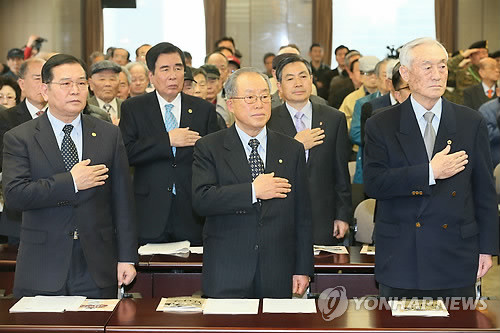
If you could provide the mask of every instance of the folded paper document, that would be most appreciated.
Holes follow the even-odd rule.
[[[10,313],[40,312],[56,312],[73,311],[77,311],[84,301],[85,301],[86,297],[82,296],[36,296],[34,297],[23,297],[13,306],[9,310]]]
[[[181,241],[179,242],[168,243],[154,244],[147,244],[139,247],[138,253],[141,255],[166,254],[168,255],[177,254],[185,254],[189,253],[190,241]]]
[[[263,313],[316,313],[316,305],[314,299],[277,299],[263,298]]]
[[[360,254],[374,255],[375,253],[375,246],[365,245],[363,245],[362,250],[361,248]]]
[[[204,306],[203,310],[203,314],[257,314],[259,305],[259,299],[207,299]]]
[[[318,245],[314,245],[314,255],[318,255],[320,251],[329,252],[329,253],[338,254],[347,254],[349,253],[346,247],[344,246],[330,246]]]
[[[186,296],[187,297],[176,297],[162,298],[156,310],[156,311],[171,312],[202,312],[203,306],[205,302],[205,299]]]

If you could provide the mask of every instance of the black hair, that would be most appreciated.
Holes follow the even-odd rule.
[[[121,50],[125,50],[127,53],[127,61],[129,61],[130,57],[130,53],[128,52],[129,51],[123,48],[119,48],[119,47],[117,48],[113,48],[112,52],[111,53],[111,59],[114,55],[115,51],[121,49]]]
[[[354,60],[354,61],[350,63],[350,72],[353,72],[353,68],[355,63],[360,61],[358,60],[360,59],[358,59]]]
[[[339,45],[336,49],[335,47],[334,53],[336,55],[339,50],[343,49],[347,49],[348,53],[349,52],[349,48],[347,46],[343,45]]]
[[[282,82],[282,72],[285,66],[291,63],[297,62],[301,62],[304,63],[310,75],[312,71],[310,63],[302,57],[298,55],[294,54],[287,54],[287,56],[278,62],[276,70],[276,77],[278,82]]]
[[[233,38],[229,36],[225,36],[221,38],[215,42],[215,48],[217,48],[219,43],[223,41],[227,41],[231,42],[234,47],[235,47],[235,43]]]
[[[71,55],[63,54],[56,54],[47,60],[47,62],[43,65],[41,73],[42,77],[42,83],[50,83],[53,79],[53,68],[66,64],[71,64],[75,63],[81,65],[81,66],[85,73],[85,77],[87,80],[87,73],[85,69],[85,65],[83,61]]]
[[[16,105],[20,103],[21,94],[21,90],[17,82],[12,78],[8,76],[0,76],[0,89],[2,89],[4,85],[5,86],[9,86],[14,90],[16,95],[15,99],[16,101]]]
[[[189,59],[192,60],[192,54],[191,56],[190,52],[186,51],[183,51],[185,59]]]
[[[137,58],[139,56],[138,53],[140,48],[144,47],[145,46],[152,46],[149,44],[143,44],[137,48],[135,52]]]
[[[185,58],[184,54],[182,50],[176,46],[170,43],[166,42],[162,42],[154,46],[147,52],[146,57],[146,61],[148,69],[154,74],[155,67],[158,57],[162,54],[167,54],[176,53],[180,56],[183,67],[186,67],[185,62]]]
[[[322,46],[318,43],[313,43],[310,47],[309,51],[311,52],[314,47],[318,47],[322,48]]]
[[[263,62],[265,63],[266,59],[270,57],[276,57],[276,55],[274,53],[270,52],[269,52],[265,54],[263,58]]]

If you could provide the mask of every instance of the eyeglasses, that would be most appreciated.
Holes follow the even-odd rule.
[[[403,87],[398,88],[400,89],[396,89],[396,91],[400,91],[406,89],[410,89],[409,86],[405,86]]]
[[[373,71],[366,72],[360,71],[361,75],[368,76],[375,75],[375,72]]]
[[[267,94],[263,95],[261,95],[259,96],[253,95],[241,97],[232,97],[229,99],[242,99],[248,104],[254,104],[256,103],[258,99],[260,99],[262,103],[270,103],[271,101],[271,95]]]
[[[56,84],[60,86],[61,90],[68,91],[72,88],[73,84],[79,89],[77,90],[84,90],[88,88],[88,84],[87,80],[80,80],[74,81],[69,80],[65,81],[55,82],[50,82],[46,84]]]

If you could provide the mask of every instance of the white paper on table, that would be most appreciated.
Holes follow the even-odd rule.
[[[360,251],[360,254],[374,255],[375,253],[375,246],[366,245],[365,243]]]
[[[314,245],[314,250],[316,254],[316,251],[323,251],[335,254],[350,254],[345,246],[330,246],[318,245]]]
[[[388,301],[391,307],[391,311],[392,315],[397,317],[402,316],[411,316],[434,317],[448,317],[449,314],[443,301],[441,300],[412,299],[410,300],[394,300]]]
[[[118,303],[119,303],[120,299],[86,299],[80,306],[76,311],[104,311],[109,312],[113,311]]]
[[[76,311],[85,300],[87,298],[83,296],[36,296],[34,297],[24,297],[20,300],[13,306],[9,310],[10,313],[37,312],[53,312]]]
[[[207,299],[204,306],[203,310],[203,314],[257,314],[259,305],[259,299]]]
[[[190,247],[189,250],[191,253],[196,254],[203,254],[203,247],[201,246],[198,246],[194,247]]]
[[[316,313],[316,305],[314,299],[279,299],[263,298],[263,313]]]
[[[189,252],[190,242],[186,240],[186,241],[167,243],[153,244],[151,243],[141,246],[137,252],[141,255],[168,254],[166,255],[172,254],[187,253]]]

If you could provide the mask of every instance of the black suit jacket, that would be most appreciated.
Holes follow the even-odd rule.
[[[137,240],[133,210],[133,201],[126,152],[118,127],[86,115],[82,115],[82,159],[91,159],[93,165],[104,164],[109,168],[109,177],[102,186],[76,192],[72,175],[65,170],[62,156],[47,115],[44,115],[8,131],[4,137],[3,184],[6,201],[10,208],[23,212],[20,242],[16,265],[15,288],[48,291],[53,292],[61,289],[67,278],[72,256],[73,238],[70,234],[77,228],[89,271],[95,283],[101,288],[110,287],[117,283],[117,262],[137,262]]]
[[[310,149],[307,163],[308,183],[312,208],[313,238],[314,244],[325,245],[334,245],[338,243],[337,239],[332,236],[333,228],[333,220],[339,219],[352,224],[352,204],[350,178],[347,164],[350,156],[350,143],[347,133],[347,126],[344,113],[326,105],[312,103],[312,128],[322,128],[325,132],[325,138],[323,144]],[[269,128],[293,138],[297,133],[294,123],[285,104],[272,110],[272,115],[268,124]]]
[[[25,99],[23,102],[12,108],[0,111],[0,172],[2,171],[3,155],[3,139],[6,132],[15,127],[27,121],[32,120],[31,114],[27,108]],[[22,213],[11,209],[5,204],[0,220],[0,234],[12,237],[19,238],[21,225]]]
[[[488,97],[485,93],[483,88],[482,83],[480,83],[469,87],[464,90],[464,105],[469,107],[475,110],[479,110],[479,107],[483,104],[497,97],[495,92],[496,86],[493,90],[493,94],[492,98],[488,98]]]
[[[361,145],[364,146],[365,126],[367,119],[373,115],[373,111],[383,108],[391,106],[390,92],[386,94],[378,97],[369,102],[362,104],[360,123]]]
[[[268,129],[265,173],[275,172],[275,176],[287,178],[292,186],[287,198],[266,200],[252,205],[252,180],[249,164],[243,147],[234,125],[232,127],[207,136],[199,140],[195,146],[193,169],[193,205],[199,214],[206,216],[204,231],[203,289],[205,296],[218,298],[255,296],[244,292],[251,288],[256,272],[260,272],[264,297],[291,298],[292,275],[311,275],[313,271],[313,262],[310,209],[305,173],[305,153],[301,143]]]
[[[120,126],[131,166],[135,167],[134,176],[134,187],[137,211],[139,239],[154,239],[159,237],[165,230],[168,225],[179,240],[188,240],[195,244],[201,244],[202,238],[203,218],[195,213],[192,209],[191,198],[191,187],[193,152],[193,147],[185,147],[177,148],[175,158],[172,152],[169,136],[164,124],[156,93],[154,92],[128,99],[122,103]],[[181,114],[180,127],[188,127],[202,136],[218,130],[215,106],[199,98],[181,93]],[[172,205],[174,201],[177,214],[175,221],[168,221]],[[176,192],[175,201],[172,193],[174,183]]]
[[[366,124],[366,134],[364,174],[365,192],[377,200],[376,243],[377,248],[375,273],[377,281],[394,288],[430,290],[458,288],[475,285],[479,254],[498,254],[498,218],[495,189],[492,173],[488,136],[485,121],[478,112],[442,99],[442,114],[434,148],[434,154],[442,150],[451,141],[451,153],[463,150],[468,154],[468,163],[463,171],[450,178],[436,181],[435,185],[429,186],[429,163],[423,139],[409,98],[403,103],[371,117]]]

